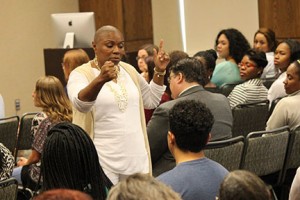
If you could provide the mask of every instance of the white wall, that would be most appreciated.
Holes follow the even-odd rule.
[[[1,40],[0,47],[0,93],[2,94],[5,104],[5,112],[6,116],[17,114],[19,115],[25,112],[27,112],[39,110],[33,106],[31,95],[37,79],[45,74],[44,64],[43,49],[54,47],[53,42],[53,35],[51,31],[51,27],[50,14],[57,12],[78,12],[78,0],[31,0],[27,1],[17,0],[1,0],[0,13],[0,21],[1,27],[0,36]],[[14,102],[15,99],[20,99],[21,110],[16,114]]]
[[[186,51],[188,54],[192,55],[198,51],[213,48],[215,39],[219,31],[226,28],[235,28],[241,31],[246,37],[252,46],[253,35],[259,27],[258,14],[258,6],[257,1],[251,0],[184,0],[185,11],[186,35],[187,48]],[[163,3],[159,0],[152,0],[154,40],[157,45],[159,38],[164,38],[168,50],[178,49],[183,50],[183,47],[181,38],[179,14],[179,5],[178,0],[164,0]]]

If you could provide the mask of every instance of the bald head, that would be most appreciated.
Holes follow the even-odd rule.
[[[98,29],[95,34],[94,38],[94,42],[97,42],[101,36],[102,36],[106,33],[108,33],[112,32],[117,33],[121,35],[123,37],[122,33],[115,27],[110,25],[105,25],[107,26],[103,26]]]

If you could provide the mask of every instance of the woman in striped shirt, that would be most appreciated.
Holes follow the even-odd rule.
[[[240,104],[253,102],[267,99],[267,95],[268,91],[261,81],[260,77],[264,69],[268,62],[266,56],[264,52],[260,52],[253,50],[248,50],[243,57],[242,61],[238,64],[241,77],[245,82],[236,86],[233,90],[228,97],[230,103],[230,107],[233,108]]]

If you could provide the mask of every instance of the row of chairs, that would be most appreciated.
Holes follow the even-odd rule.
[[[32,142],[33,138],[31,134],[31,126],[32,120],[36,113],[34,112],[30,112],[28,113],[24,113],[21,117],[17,116],[13,116],[4,118],[0,118],[0,142],[4,144],[11,152],[15,157],[16,158],[19,150],[24,150],[31,149]]]
[[[280,128],[268,131],[257,131],[249,133],[246,137],[242,136],[238,136],[230,139],[219,141],[209,142],[204,152],[205,152],[206,157],[216,161],[221,164],[230,171],[238,169],[243,169],[251,171],[259,176],[267,183],[273,186],[280,186],[285,182],[286,174],[289,170],[296,170],[300,165],[300,125],[294,131],[290,131],[288,125]]]

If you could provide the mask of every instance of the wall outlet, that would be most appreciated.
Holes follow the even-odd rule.
[[[20,110],[20,99],[15,99],[15,110],[18,111]]]

